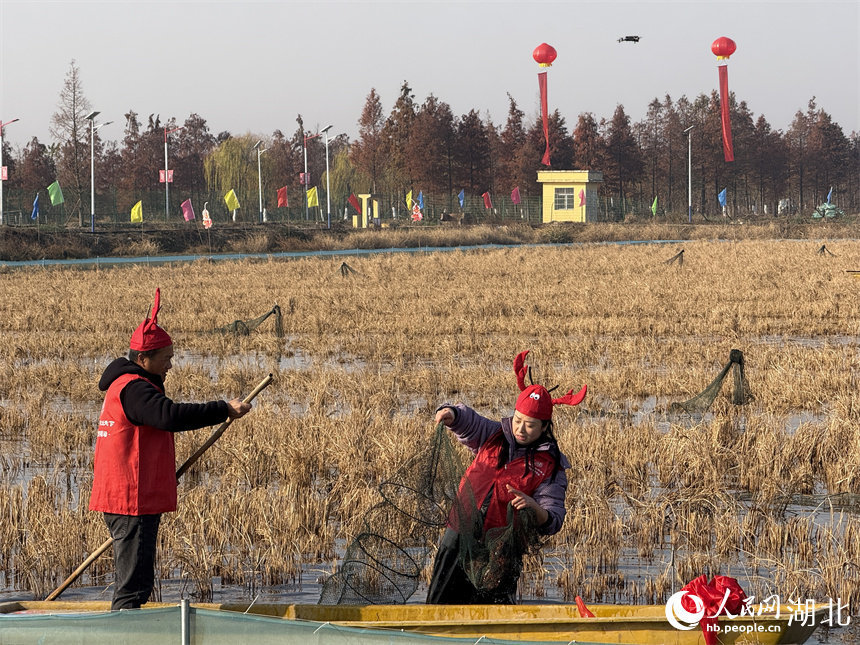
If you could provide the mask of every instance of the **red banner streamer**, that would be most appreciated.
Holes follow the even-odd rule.
[[[686,585],[681,589],[701,599],[705,613],[700,622],[704,639],[706,645],[720,645],[715,628],[718,624],[717,616],[723,614],[740,615],[746,595],[735,578],[724,576],[715,576],[709,584],[704,574]],[[686,594],[681,600],[682,607],[691,613],[696,612],[695,602]]]
[[[720,98],[721,108],[722,136],[724,151],[724,157],[726,162],[734,161],[729,106],[728,77],[726,64],[718,66],[719,74]]]
[[[543,128],[546,144],[546,149],[542,161],[542,165],[551,166],[550,157],[550,147],[548,137],[548,118],[547,95],[547,72],[542,72],[538,74],[541,103],[541,108]]]

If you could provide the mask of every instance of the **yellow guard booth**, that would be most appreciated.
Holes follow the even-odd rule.
[[[546,223],[556,221],[585,222],[596,221],[598,216],[598,205],[597,192],[598,184],[603,182],[603,173],[598,171],[578,170],[538,171],[537,181],[542,184],[542,222]]]

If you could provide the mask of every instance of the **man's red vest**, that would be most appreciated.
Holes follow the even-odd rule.
[[[121,404],[120,393],[129,382],[144,377],[134,374],[124,374],[115,380],[108,388],[100,417],[94,459],[94,480],[89,510],[125,515],[144,515],[175,511],[177,506],[177,488],[174,441],[173,433],[148,426],[136,426],[127,419]]]
[[[492,528],[507,526],[507,505],[515,497],[505,488],[509,485],[529,496],[533,496],[539,485],[553,474],[555,459],[546,451],[535,452],[533,466],[525,474],[525,457],[516,458],[501,469],[497,470],[498,458],[506,438],[500,429],[483,444],[474,460],[467,470],[461,482],[458,497],[463,510],[468,516],[477,509],[481,509],[488,494],[492,493],[483,526],[485,531]],[[458,524],[457,509],[453,508],[449,516],[448,525],[453,529],[459,531]]]

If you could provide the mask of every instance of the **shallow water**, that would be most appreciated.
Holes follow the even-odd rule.
[[[557,247],[562,246],[578,246],[582,243],[569,243],[547,244],[489,244],[464,246],[399,248],[324,250],[291,252],[265,253],[242,253],[195,255],[172,255],[92,258],[59,260],[1,261],[0,266],[15,268],[63,266],[79,266],[96,268],[125,265],[149,265],[182,263],[204,261],[268,260],[275,259],[294,259],[312,257],[343,257],[403,253],[425,253],[513,248]],[[598,244],[624,245],[661,244],[676,244],[685,242],[674,240],[654,240],[602,242]]]

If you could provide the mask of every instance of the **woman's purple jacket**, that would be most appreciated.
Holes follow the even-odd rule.
[[[448,429],[454,433],[459,442],[476,454],[482,445],[501,428],[509,446],[509,454],[508,463],[525,455],[525,449],[518,446],[512,432],[512,419],[508,417],[495,421],[481,416],[471,408],[461,403],[441,405],[438,409],[449,408],[454,411],[455,419]],[[568,482],[564,470],[570,468],[570,462],[562,453],[560,467],[553,481],[547,479],[539,485],[532,497],[549,515],[548,522],[540,527],[540,532],[546,535],[553,535],[560,530],[566,514],[565,497]],[[551,444],[547,442],[538,446],[537,451],[548,451]]]

